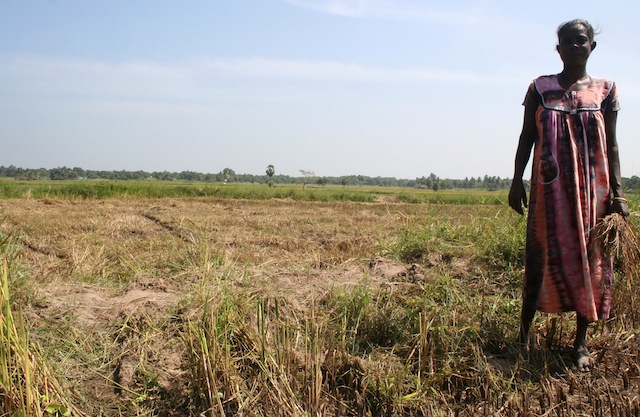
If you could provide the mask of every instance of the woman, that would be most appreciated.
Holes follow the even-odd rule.
[[[593,27],[585,20],[572,20],[558,27],[558,44],[556,48],[564,65],[560,74],[540,77],[531,83],[524,102],[524,120],[515,160],[515,171],[509,195],[509,205],[521,215],[528,202],[522,178],[533,148],[533,160],[527,232],[525,274],[519,343],[526,344],[536,310],[551,313],[577,311],[577,328],[574,346],[577,368],[589,371],[590,360],[586,342],[588,323],[609,317],[612,260],[604,258],[601,244],[593,244],[591,230],[606,214],[614,212],[629,215],[622,189],[616,133],[617,112],[619,107],[616,85],[610,81],[589,76],[586,68],[588,59],[596,46]]]

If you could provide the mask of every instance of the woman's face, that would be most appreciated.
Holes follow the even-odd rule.
[[[586,64],[591,52],[595,48],[596,43],[590,40],[586,29],[583,25],[574,25],[564,30],[559,36],[557,50],[563,62],[568,65],[582,65]]]

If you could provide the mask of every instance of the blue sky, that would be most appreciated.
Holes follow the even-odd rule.
[[[640,31],[638,3],[630,1],[534,2],[491,1],[359,0],[117,0],[101,1],[79,0],[0,0],[0,164],[31,168],[67,166],[98,170],[193,171],[216,174],[228,166],[238,173],[262,174],[271,163],[279,174],[299,176],[301,168],[322,176],[361,175],[413,178],[433,173],[445,179],[495,175],[510,178],[522,119],[522,100],[528,84],[535,76],[560,72],[562,64],[555,51],[555,31],[559,23],[574,18],[586,18],[599,28],[598,45],[589,62],[589,73],[617,81],[622,101],[618,130],[623,176],[640,175],[640,142],[637,137],[640,108]]]

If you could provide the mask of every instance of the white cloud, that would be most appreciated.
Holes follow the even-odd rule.
[[[517,74],[507,77],[500,74],[488,74],[466,70],[454,70],[434,67],[392,68],[363,66],[358,64],[329,61],[310,61],[260,58],[218,59],[203,62],[201,68],[205,68],[213,74],[217,72],[223,72],[228,76],[262,79],[304,80],[315,81],[386,83],[412,83],[423,84],[438,83],[463,85],[467,84],[486,85],[504,84],[512,82],[521,83],[522,78]]]
[[[343,82],[387,83],[420,83],[493,84],[506,82],[503,77],[462,70],[448,70],[444,68],[395,68],[373,67],[333,61],[314,61],[262,58],[216,58],[193,61],[182,64],[164,64],[148,61],[128,61],[117,63],[76,59],[70,60],[41,57],[31,57],[0,60],[0,88],[7,90],[20,89],[44,93],[85,94],[104,94],[108,96],[164,96],[179,97],[197,95],[200,89],[223,84],[224,79],[249,82],[266,80]]]
[[[45,57],[32,56],[0,60],[0,74],[3,79],[0,83],[0,88],[41,94],[88,95],[103,94],[107,96],[122,95],[142,95],[146,96],[178,94],[188,79],[188,74],[184,69],[172,66],[163,65],[149,61],[128,61],[120,63],[111,63],[94,60],[68,59],[57,59]]]
[[[371,8],[370,3],[372,2],[365,0],[287,0],[283,0],[286,2],[293,5],[309,9],[318,12],[353,17],[362,17],[369,13]]]
[[[464,5],[458,10],[451,10],[452,4],[447,4],[448,8],[439,9],[425,2],[406,0],[396,0],[392,1],[386,0],[282,0],[289,4],[322,13],[331,14],[355,18],[368,18],[423,21],[457,24],[472,24],[481,22],[479,10],[474,4]]]

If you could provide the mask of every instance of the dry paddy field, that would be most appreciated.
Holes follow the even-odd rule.
[[[594,327],[590,335],[594,365],[591,373],[578,373],[572,366],[570,348],[574,330],[572,315],[538,316],[531,351],[523,356],[513,345],[517,330],[524,220],[502,206],[403,204],[396,203],[298,202],[284,200],[160,199],[125,198],[94,200],[22,199],[0,200],[0,230],[6,286],[4,320],[12,313],[19,347],[4,342],[1,395],[4,415],[166,416],[639,416],[640,408],[637,288],[621,276],[617,281],[614,317]]]

